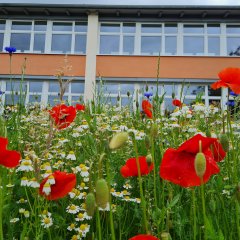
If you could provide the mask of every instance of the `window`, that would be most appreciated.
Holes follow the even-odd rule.
[[[183,46],[183,50],[184,54],[191,55],[203,55],[204,53],[204,25],[186,25],[188,24],[184,25],[183,34],[184,34],[183,39],[184,44]]]
[[[165,46],[165,50],[164,54],[167,55],[176,55],[177,53],[177,24],[165,24],[164,29]]]
[[[208,46],[208,55],[212,55],[219,56],[220,54],[220,24],[207,24],[207,28]]]
[[[123,23],[119,24],[101,23],[100,28],[100,54],[109,54],[116,55],[120,54],[127,55],[132,55],[134,54],[135,42],[135,34],[136,28],[135,23]]]
[[[47,22],[45,21],[35,21],[34,30],[34,39],[33,48],[33,52],[38,53],[44,53],[45,51],[45,42],[46,34]]]
[[[4,34],[5,28],[5,21],[4,20],[0,20],[0,51],[4,50],[3,49]]]
[[[160,24],[142,24],[141,27],[141,54],[144,55],[158,55],[161,53],[162,35],[162,25]]]
[[[240,25],[228,25],[226,26],[227,42],[227,55],[234,56],[240,56]]]

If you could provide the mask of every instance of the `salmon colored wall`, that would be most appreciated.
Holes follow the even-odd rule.
[[[160,78],[180,78],[217,79],[218,72],[227,67],[240,67],[240,59],[237,57],[194,57],[180,56],[170,57],[164,56],[160,58]],[[97,56],[97,75],[99,74],[103,77],[137,77],[156,78],[157,74],[158,57],[146,56]]]
[[[64,66],[64,59],[65,55],[41,54],[13,54],[12,59],[12,74],[21,74],[21,67],[24,62],[24,58],[26,58],[26,75],[43,75],[54,76],[57,72],[57,70]],[[86,57],[84,56],[71,55],[67,57],[69,65],[73,66],[72,67],[72,71],[70,71],[65,75],[81,76],[85,76],[85,61]],[[9,74],[9,55],[6,53],[2,53],[0,56],[0,74]]]
[[[164,56],[160,58],[160,78],[177,78],[218,79],[217,75],[219,71],[226,67],[240,67],[240,59],[237,57],[196,57],[180,56],[170,57]],[[158,57],[148,56],[97,56],[97,64],[96,75],[104,77],[112,77],[145,78],[156,78],[157,74]],[[12,59],[12,74],[21,74],[21,65],[23,64],[25,56],[27,58],[26,69],[26,75],[44,75],[51,76],[55,75],[58,69],[64,65],[64,55],[44,54],[13,54]],[[70,55],[68,57],[69,64],[72,65],[72,71],[66,75],[81,76],[85,76],[85,68],[86,56]],[[6,53],[0,53],[0,74],[9,74],[9,55]]]

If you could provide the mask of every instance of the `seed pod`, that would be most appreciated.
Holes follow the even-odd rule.
[[[146,156],[146,160],[148,167],[150,167],[152,163],[152,158],[151,154],[149,154]]]
[[[158,133],[158,125],[154,123],[155,124],[152,124],[150,131],[150,133],[153,138],[157,137]]]
[[[95,197],[93,193],[88,193],[86,197],[85,204],[86,202],[86,209],[88,216],[93,216],[95,211],[96,203]]]
[[[126,141],[127,143],[128,137],[128,133],[126,132],[121,132],[116,134],[115,134],[111,140],[109,144],[109,148],[112,149],[117,149],[121,147]]]
[[[169,236],[171,235],[167,232],[162,232],[161,235],[161,240],[170,240]]]
[[[206,171],[206,160],[205,156],[202,152],[198,152],[200,153],[196,153],[198,154],[196,155],[194,165],[197,176],[201,178],[203,177]]]
[[[220,139],[219,139],[224,151],[227,152],[229,151],[229,140],[227,134],[221,134],[220,137]]]
[[[148,92],[148,88],[149,90],[147,83],[145,87],[146,92]]]
[[[106,209],[107,204],[109,201],[109,190],[108,185],[105,179],[99,179],[96,184],[96,202],[98,206],[104,209],[105,207]]]

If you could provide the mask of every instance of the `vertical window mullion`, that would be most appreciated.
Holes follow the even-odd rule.
[[[48,101],[48,93],[49,95],[48,91],[49,87],[49,82],[47,81],[43,81],[42,90],[41,98],[41,102],[46,106]]]
[[[11,31],[11,27],[12,21],[10,20],[6,20],[5,30],[4,39],[3,46],[10,46]]]
[[[182,23],[178,23],[178,27],[177,40],[177,55],[183,55],[183,25]]]
[[[123,23],[120,23],[120,34],[119,32],[120,35],[119,46],[120,44],[119,49],[119,55],[123,55],[123,34],[124,36],[123,31]]]
[[[205,22],[204,27],[204,31],[203,35],[204,39],[204,55],[207,56],[208,54],[208,36],[207,29],[207,25]]]
[[[48,19],[47,24],[46,35],[45,40],[46,38],[45,45],[45,53],[50,53],[51,51],[52,34],[52,21],[49,21]]]
[[[221,30],[220,33],[221,31],[220,36],[220,56],[227,56],[227,38],[226,29],[226,25],[225,23],[221,23],[220,26]]]
[[[134,46],[135,44],[135,50],[134,54],[136,55],[140,55],[141,53],[141,23],[136,23],[136,27],[135,38]]]
[[[30,50],[28,51],[33,52],[34,38],[34,21],[30,21],[32,22],[32,25],[30,33],[31,34],[30,37]]]

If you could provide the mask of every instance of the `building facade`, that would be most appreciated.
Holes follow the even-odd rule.
[[[171,110],[172,94],[188,104],[196,100],[196,96],[201,97],[207,106],[212,102],[219,103],[224,109],[228,93],[226,89],[214,91],[210,88],[211,83],[218,79],[218,72],[227,67],[238,67],[240,63],[239,59],[240,51],[240,4],[232,5],[176,5],[166,4],[138,5],[115,4],[95,3],[91,1],[69,1],[69,3],[48,3],[33,1],[0,1],[0,8],[0,80],[1,101],[11,105],[13,97],[17,102],[21,91],[26,92],[25,103],[38,102],[54,104],[60,92],[56,74],[67,59],[70,68],[65,69],[64,79],[72,79],[63,98],[71,103],[78,101],[80,96],[87,102],[100,94],[103,102],[124,105],[128,104],[137,98],[140,102],[147,84],[149,90],[160,95],[164,95],[164,108]],[[14,46],[18,51],[11,56],[11,64],[9,54],[3,50],[5,46]],[[21,80],[24,74],[24,81]]]

